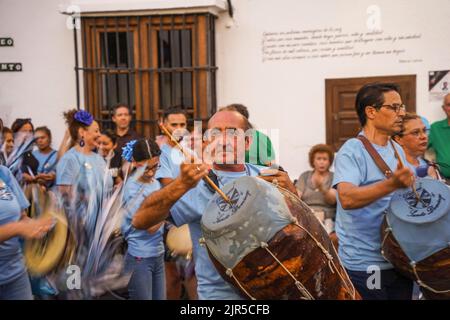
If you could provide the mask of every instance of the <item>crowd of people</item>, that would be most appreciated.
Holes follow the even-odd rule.
[[[446,115],[444,120],[433,123],[430,129],[419,115],[407,112],[396,85],[378,83],[365,85],[358,92],[355,107],[362,128],[357,137],[350,139],[335,153],[332,147],[322,143],[313,146],[307,156],[311,167],[294,180],[275,160],[275,151],[269,138],[255,128],[249,120],[249,111],[243,104],[234,104],[221,108],[209,119],[207,129],[216,133],[206,139],[188,131],[187,114],[182,107],[168,107],[160,120],[165,131],[158,137],[143,137],[131,128],[132,112],[128,105],[120,104],[114,107],[112,118],[116,130],[103,129],[88,111],[74,109],[63,113],[68,128],[60,146],[56,149],[52,144],[52,132],[45,126],[35,128],[31,119],[17,119],[8,127],[0,121],[0,299],[70,298],[51,276],[29,274],[23,254],[23,240],[41,239],[55,227],[55,218],[36,214],[46,210],[36,194],[55,194],[67,216],[69,226],[76,239],[75,254],[84,272],[92,274],[101,269],[98,265],[112,264],[113,258],[103,259],[94,256],[105,253],[95,246],[106,230],[119,239],[123,249],[121,274],[129,275],[121,296],[130,299],[243,299],[242,295],[219,274],[205,247],[200,244],[202,233],[201,218],[215,191],[204,179],[209,177],[219,188],[243,176],[258,177],[289,191],[309,206],[339,250],[339,257],[353,284],[363,299],[412,299],[413,281],[397,271],[381,254],[380,228],[393,191],[413,186],[416,177],[427,177],[450,183],[450,94],[445,97],[442,108]],[[167,234],[179,231],[184,224],[188,226],[192,254],[178,254],[166,244]],[[374,265],[381,269],[381,287],[374,289],[367,288],[368,268]],[[382,172],[368,148],[373,148],[389,168],[391,172]],[[210,161],[197,161],[206,157],[195,146],[209,150]],[[80,298],[98,298],[89,291]]]

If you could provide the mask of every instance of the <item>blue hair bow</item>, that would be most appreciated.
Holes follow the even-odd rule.
[[[129,162],[132,162],[133,156],[133,148],[137,141],[138,140],[130,140],[122,149],[122,158]]]

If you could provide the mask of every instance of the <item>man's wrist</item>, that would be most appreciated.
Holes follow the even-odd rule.
[[[178,194],[178,193],[183,194],[187,192],[195,186],[185,182],[181,177],[182,176],[178,176],[173,182],[174,186],[175,186],[175,190],[173,190],[174,192]]]

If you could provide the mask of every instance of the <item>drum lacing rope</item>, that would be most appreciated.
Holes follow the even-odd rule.
[[[384,234],[383,241],[381,243],[381,253],[384,259],[388,261],[388,260],[385,256],[383,247],[384,247],[385,242],[387,239],[389,235],[389,233],[393,232],[391,227],[386,227],[384,231],[385,231],[385,236]]]
[[[410,265],[416,279],[417,284],[422,287],[434,293],[440,294],[442,293],[446,293],[450,292],[450,289],[446,290],[438,290],[431,287],[422,281],[418,274],[416,267],[417,262],[413,261],[410,261]],[[383,257],[388,261],[390,261],[385,257],[383,248],[386,240],[389,235],[389,233],[392,233],[392,235],[395,238],[394,234],[392,232],[392,228],[391,227],[387,215],[386,217],[386,222],[388,226],[385,229],[385,233],[384,238],[381,245],[382,250],[381,252]]]
[[[417,270],[416,265],[418,264],[414,261],[410,261],[409,264],[410,265],[415,277],[416,277],[416,281],[418,285],[434,293],[446,293],[450,292],[450,289],[446,290],[437,290],[431,287],[421,280],[418,273],[417,274]],[[389,222],[389,220],[387,216],[386,217],[386,223],[388,226],[384,230],[385,232],[383,240],[381,243],[381,253],[384,259],[388,260],[389,261],[384,255],[384,249],[383,251],[384,244],[389,235],[389,233],[392,233],[392,237],[396,238],[392,232],[392,228]]]
[[[446,290],[438,290],[431,287],[422,281],[418,274],[417,270],[416,269],[416,263],[415,261],[411,261],[410,264],[412,268],[414,275],[415,275],[417,284],[422,287],[437,294],[446,293],[450,292],[450,289]]]
[[[297,219],[293,216],[293,224],[307,233],[321,250],[327,259],[328,261],[328,266],[333,274],[334,273],[336,272],[348,291],[352,296],[354,300],[356,297],[356,290],[354,287],[353,283],[350,281],[346,281],[341,273],[340,273],[333,260],[334,260],[333,256],[330,253],[308,230],[299,224]],[[342,264],[336,251],[333,245],[332,246],[332,247],[341,264],[342,266]],[[347,273],[344,268],[345,275],[349,278]],[[348,283],[350,283],[351,287],[348,286]]]
[[[384,230],[385,233],[383,239],[381,243],[381,253],[383,257],[386,261],[390,261],[385,257],[384,249],[384,245],[389,235],[389,233],[392,233],[392,228],[389,221],[387,214],[385,216],[387,226],[386,227]]]
[[[296,286],[301,293],[304,297],[304,299],[309,300],[314,300],[314,298],[309,292],[303,284],[297,279],[295,277],[284,265],[272,252],[268,247],[268,244],[264,242],[261,242],[261,247],[267,251],[274,259],[288,274],[294,281]]]
[[[237,278],[238,277],[235,277],[231,268],[227,268],[226,270],[226,274],[235,281],[244,293],[252,300],[256,300],[243,286]],[[204,247],[207,246],[206,241],[204,237],[202,237],[198,239],[200,246]]]
[[[235,277],[231,268],[227,268],[229,269],[226,269],[226,274],[234,280],[245,294],[252,300],[256,300],[242,285],[239,280]]]
[[[332,266],[333,266],[341,280],[344,284],[346,288],[351,294],[353,299],[356,299],[356,290],[351,280],[346,281],[333,262],[333,258],[330,254],[316,238],[307,230],[299,224],[297,218],[293,217],[292,216],[293,224],[305,231],[315,242],[326,256],[328,260],[328,265],[332,273],[334,273]],[[304,206],[309,207],[299,198],[298,194],[294,194],[290,191],[278,185],[276,185],[277,188],[285,192],[287,196],[296,201],[302,202]],[[338,258],[340,265],[343,265],[341,260],[333,244],[332,246],[333,250]],[[350,279],[346,270],[342,268],[348,280]],[[350,283],[350,288],[348,283]]]

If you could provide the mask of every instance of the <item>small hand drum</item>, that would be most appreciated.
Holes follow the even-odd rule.
[[[166,241],[167,246],[171,252],[172,256],[183,256],[190,261],[192,254],[192,242],[188,225],[185,224],[177,228],[174,226],[168,231]]]
[[[56,223],[52,230],[46,235],[42,239],[25,240],[24,253],[27,268],[30,274],[35,275],[45,275],[54,269],[60,261],[66,248],[66,243],[68,236],[67,220],[64,214],[60,212],[51,212],[47,211],[40,217],[52,217],[56,218]]]
[[[34,218],[43,217],[41,218],[53,217],[55,221],[55,225],[43,238],[39,239],[26,240],[24,246],[24,254],[26,265],[30,274],[35,275],[44,275],[57,268],[63,259],[63,256],[67,255],[69,251],[67,244],[69,238],[69,231],[67,219],[63,209],[58,204],[56,196],[50,192],[44,192],[36,185],[31,185],[30,193],[32,196],[32,203],[33,203],[31,215]]]

